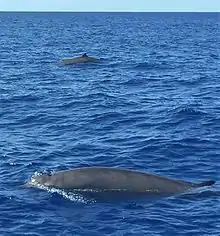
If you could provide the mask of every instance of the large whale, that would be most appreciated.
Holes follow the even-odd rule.
[[[74,64],[87,63],[99,63],[100,61],[101,60],[93,57],[89,57],[86,53],[82,55],[83,56],[67,59],[63,59],[60,64],[63,65],[70,65]]]
[[[213,185],[216,182],[211,180],[203,182],[197,183],[186,182],[186,181],[170,179],[166,177],[154,175],[148,173],[125,169],[104,167],[85,167],[83,168],[77,168],[70,170],[61,171],[50,174],[44,174],[36,176],[33,176],[29,182],[27,182],[26,186],[32,186],[36,187],[43,186],[51,188],[65,189],[80,190],[86,190],[109,191],[124,191],[134,193],[144,193],[167,194],[169,195],[181,193],[192,188],[196,188]]]

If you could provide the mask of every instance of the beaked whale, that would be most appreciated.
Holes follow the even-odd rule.
[[[82,56],[74,58],[67,59],[63,59],[61,62],[61,65],[70,65],[74,64],[87,63],[99,63],[100,61],[101,60],[93,57],[89,57],[85,52]]]
[[[211,180],[199,183],[193,183],[180,180],[176,180],[161,176],[154,175],[147,173],[133,170],[116,168],[102,167],[86,167],[82,168],[77,168],[70,170],[61,171],[50,174],[44,174],[32,177],[30,181],[26,183],[26,186],[37,187],[43,187],[63,189],[82,190],[110,191],[122,191],[134,193],[147,193],[164,194],[169,195],[181,193],[192,188],[196,188],[213,185],[216,182]]]

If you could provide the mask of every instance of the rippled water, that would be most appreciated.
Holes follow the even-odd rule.
[[[0,151],[1,158],[0,173],[0,215],[1,235],[170,235],[220,235],[219,193],[220,147],[220,88],[219,51],[220,45],[219,14],[170,13],[19,13],[0,13],[1,30],[0,45]],[[217,180],[215,187],[205,188],[179,196],[173,196],[166,198],[150,197],[115,200],[90,201],[77,194],[55,190],[47,191],[19,187],[34,174],[46,171],[55,171],[77,167],[96,165],[129,168],[163,175],[173,178],[197,182],[208,179]],[[80,55],[85,52],[92,56],[102,59],[103,63],[59,67],[57,63],[62,59]]]

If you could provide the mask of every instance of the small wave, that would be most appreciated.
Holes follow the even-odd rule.
[[[130,79],[127,81],[123,82],[124,85],[129,86],[139,86],[143,85],[148,81],[144,78],[139,78],[135,77],[135,78]]]
[[[191,106],[185,105],[187,106],[180,106],[170,111],[170,113],[174,115],[175,116],[186,117],[190,118],[188,117],[194,117],[194,118],[198,116],[199,117],[204,115],[208,115],[206,113],[195,108],[194,108]]]
[[[220,191],[206,190],[207,191],[203,191],[194,193],[186,193],[181,195],[180,197],[185,199],[194,200],[200,200],[203,198],[207,199],[205,198],[216,197],[220,197]]]
[[[34,102],[39,100],[40,99],[39,97],[32,94],[27,94],[23,95],[18,95],[11,97],[11,100],[14,101],[18,101],[25,102],[23,101],[28,102]]]
[[[36,96],[32,94],[26,94],[24,95],[5,96],[3,96],[0,98],[0,102],[3,104],[12,103],[22,102],[20,103],[29,102],[27,103],[35,102],[41,99],[39,98],[41,97]]]
[[[100,114],[95,114],[88,116],[88,119],[92,121],[94,122],[92,123],[99,122],[106,120],[113,122],[114,121],[117,119],[117,121],[118,121],[125,117],[125,115],[120,112],[114,111],[110,111],[108,112],[104,112]]]
[[[145,62],[143,63],[139,63],[132,67],[137,70],[152,70],[157,69],[155,70],[162,69],[169,69],[170,67],[167,63],[163,62],[161,63],[149,62]]]
[[[79,98],[83,98],[87,100],[93,98],[115,98],[117,97],[113,95],[106,92],[97,92],[95,93],[87,94],[83,96],[82,96]]]
[[[219,55],[217,54],[212,53],[211,55],[210,53],[210,57],[214,59],[219,60]]]

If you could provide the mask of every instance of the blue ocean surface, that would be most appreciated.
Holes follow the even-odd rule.
[[[63,235],[95,236],[100,235],[154,235],[186,235],[220,235],[220,69],[220,13],[20,13],[0,12],[0,19],[0,180],[0,235]],[[34,175],[44,172],[56,171],[89,166],[104,166],[134,169],[185,181],[200,182],[206,180],[215,180],[217,184],[179,195],[164,197],[134,197],[130,199],[95,200],[65,191],[47,190],[21,187]],[[60,60],[79,56],[84,53],[102,60],[101,64],[83,64],[67,66],[59,66]]]

